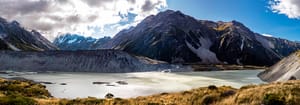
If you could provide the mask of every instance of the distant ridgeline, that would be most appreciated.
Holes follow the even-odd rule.
[[[57,47],[54,45],[40,34],[40,33],[34,30],[30,31],[25,30],[17,21],[9,22],[8,22],[4,19],[0,17],[0,50],[22,51],[42,51],[53,50],[57,50]]]
[[[149,16],[136,26],[121,31],[112,38],[108,37],[97,39],[76,35],[68,34],[60,36],[51,43],[39,33],[36,31],[26,31],[17,21],[9,22],[0,17],[0,50],[21,51],[35,51],[64,50],[72,50],[72,53],[85,54],[83,51],[75,52],[79,50],[88,50],[109,49],[125,51],[121,53],[128,53],[140,56],[144,56],[153,59],[178,64],[228,64],[247,65],[266,66],[270,66],[276,63],[284,57],[287,56],[300,48],[300,44],[296,42],[290,41],[283,39],[271,37],[267,37],[253,32],[241,23],[236,21],[226,22],[215,22],[204,20],[197,20],[190,16],[184,14],[178,11],[167,10],[156,15]],[[58,55],[63,55],[67,52],[58,52],[54,52]],[[85,65],[84,62],[79,62],[72,62],[75,63],[79,63],[76,65]],[[39,55],[46,54],[50,52],[40,52]],[[92,68],[99,65],[90,66],[89,64],[88,68]],[[90,55],[81,55],[85,57]],[[45,63],[40,62],[42,66]],[[39,61],[40,57],[36,59]],[[16,52],[15,55],[19,55]]]
[[[94,50],[99,49],[97,48],[102,45],[107,42],[112,39],[109,37],[105,37],[97,39],[90,37],[86,37],[75,34],[67,34],[59,36],[53,41],[53,44],[57,46],[60,50],[70,50],[74,51],[79,50]]]
[[[72,72],[109,72],[113,73],[126,72],[135,72],[156,71],[161,70],[172,69],[172,71],[187,71],[191,70],[191,69],[177,65],[171,65],[167,63],[150,59],[149,58],[141,57],[134,56],[122,51],[112,50],[98,50],[96,51],[54,51],[32,52],[24,52],[4,51],[0,51],[0,70],[28,71],[44,72],[49,71]]]
[[[135,27],[120,31],[116,36],[111,39],[109,38],[103,38],[96,40],[97,39],[86,38],[76,35],[64,35],[56,38],[54,42],[61,50],[74,50],[83,49],[87,50],[104,49],[111,49],[122,50],[129,53],[147,57],[172,63],[222,64],[252,65],[263,66],[270,66],[274,64],[284,57],[287,56],[300,48],[300,43],[283,39],[265,36],[259,34],[251,31],[251,30],[241,23],[236,21],[226,22],[216,22],[205,20],[197,20],[190,16],[184,14],[178,11],[167,10],[156,15],[153,15],[146,18]],[[101,44],[94,44],[99,42]]]
[[[155,16],[153,15],[146,18],[135,27],[120,32],[110,41],[102,46],[102,48],[111,49],[116,49],[139,55],[146,56],[150,58],[165,61],[172,63],[191,63],[214,64],[231,64],[246,65],[269,66],[274,64],[284,57],[287,56],[300,48],[300,44],[295,42],[273,37],[267,37],[253,32],[241,23],[236,21],[226,22],[216,22],[204,20],[197,20],[190,16],[184,14],[178,11],[167,10],[167,11],[159,13]]]

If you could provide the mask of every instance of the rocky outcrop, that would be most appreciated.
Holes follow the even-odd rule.
[[[54,39],[53,44],[57,46],[60,50],[69,50],[73,51],[80,50],[96,50],[97,48],[112,39],[109,37],[105,37],[97,39],[90,37],[85,37],[80,35],[74,34],[64,34],[66,35],[62,35]]]
[[[171,65],[167,63],[159,61],[147,59],[142,57],[138,57],[134,56],[122,51],[110,50],[98,50],[96,51],[55,51],[33,52],[22,52],[4,51],[0,51],[0,70],[28,71],[41,72],[51,71],[72,72],[108,72],[112,73],[125,72],[138,72],[153,71],[157,71],[166,69],[170,69],[173,71],[187,71],[191,70],[191,69],[176,65]]]
[[[189,63],[212,64],[231,64],[246,65],[269,66],[274,64],[284,56],[300,48],[300,44],[290,41],[287,43],[284,41],[265,37],[253,32],[241,23],[236,21],[226,22],[216,22],[204,20],[197,20],[178,11],[167,10],[156,15],[149,16],[135,27],[119,32],[112,40],[102,46],[101,48],[108,49],[116,49],[139,55],[172,63]],[[265,44],[271,43],[270,47]],[[279,46],[278,42],[282,42]],[[284,49],[288,47],[288,50]]]
[[[28,31],[25,29],[16,21],[9,22],[4,19],[0,17],[0,50],[22,51],[40,51],[53,50],[57,50],[57,47],[54,45],[40,34],[40,33],[34,30],[30,31]]]
[[[300,79],[300,51],[297,52],[283,59],[279,62],[271,67],[267,70],[260,73],[258,76],[259,77],[264,81],[270,82],[277,81],[284,81],[291,80]]]

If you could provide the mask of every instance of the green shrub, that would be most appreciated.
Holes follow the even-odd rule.
[[[37,103],[36,101],[31,98],[20,96],[8,96],[4,97],[0,97],[0,105],[36,105]]]
[[[214,95],[205,95],[204,97],[203,95],[202,101],[202,105],[209,105],[217,101],[218,100],[218,96]]]
[[[280,96],[281,95],[273,94],[266,94],[263,99],[263,101],[264,105],[285,105],[285,98]]]
[[[153,103],[151,102],[146,105],[162,105],[158,103]]]
[[[214,85],[210,85],[209,84],[208,89],[213,90],[219,89]]]

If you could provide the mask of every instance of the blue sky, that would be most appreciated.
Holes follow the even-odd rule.
[[[300,41],[300,0],[0,0],[0,16],[10,21],[16,20],[21,23],[24,27],[37,30],[43,34],[47,39],[52,40],[56,37],[63,34],[68,33],[76,34],[98,38],[106,36],[110,36],[112,37],[120,31],[127,28],[134,26],[150,15],[154,15],[161,11],[166,9],[179,10],[185,14],[187,14],[201,20],[226,21],[238,20],[255,32],[262,34],[267,34],[291,40],[296,40]]]
[[[269,34],[274,36],[291,40],[296,40],[300,41],[300,20],[296,18],[290,18],[285,14],[280,14],[272,12],[272,9],[270,9],[269,0],[167,0],[168,5],[168,9],[179,10],[184,13],[192,16],[197,19],[204,20],[223,21],[227,21],[236,20],[242,23],[248,27],[253,31],[262,34]]]

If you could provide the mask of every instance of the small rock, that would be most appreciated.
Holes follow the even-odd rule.
[[[39,82],[37,83],[48,84],[55,84],[51,82],[45,82],[41,81],[43,82]]]
[[[105,96],[105,98],[113,98],[115,96],[111,93],[107,93]]]
[[[109,82],[93,82],[93,84],[109,84]]]
[[[234,95],[234,94],[237,92],[233,90],[229,90],[224,92],[221,94],[221,97],[226,97]]]
[[[0,71],[0,74],[10,74],[5,71]]]
[[[124,81],[119,81],[115,82],[121,85],[128,85],[128,83]]]
[[[214,85],[210,85],[209,84],[208,89],[213,90],[219,89]]]
[[[60,83],[60,85],[68,85],[65,83]]]
[[[170,93],[163,92],[165,93],[161,93],[160,95],[168,95]]]
[[[7,76],[20,76],[22,75],[14,74],[10,74]]]
[[[297,80],[297,78],[293,76],[291,76],[289,80]]]

